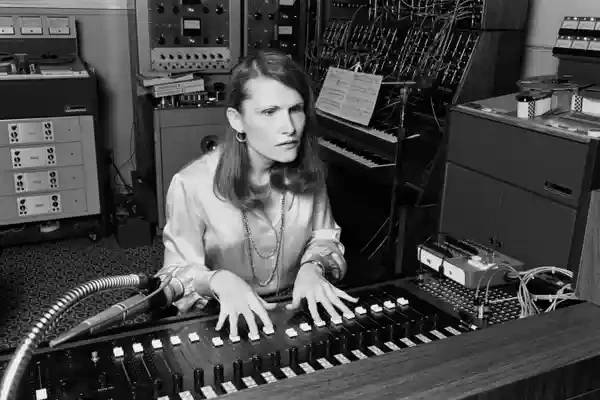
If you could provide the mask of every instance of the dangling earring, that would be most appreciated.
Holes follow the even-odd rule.
[[[236,132],[236,133],[235,137],[238,142],[242,143],[246,142],[246,134],[243,132]]]

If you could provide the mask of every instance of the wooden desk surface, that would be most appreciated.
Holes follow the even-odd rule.
[[[404,351],[395,352],[291,379],[226,396],[227,399],[261,400],[270,399],[295,400],[302,399],[377,400],[390,399],[463,400],[467,399],[538,400],[565,399],[600,388],[600,307],[585,303],[547,314],[507,323],[483,330],[439,341]]]

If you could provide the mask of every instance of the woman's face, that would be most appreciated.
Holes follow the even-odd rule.
[[[292,89],[273,79],[265,77],[258,77],[248,81],[245,88],[248,98],[242,103],[240,112],[234,109],[228,109],[227,115],[232,128],[239,132],[245,133],[247,146],[253,163],[253,168],[265,168],[274,162],[287,163],[294,161],[297,156],[306,121],[303,98],[296,90]]]

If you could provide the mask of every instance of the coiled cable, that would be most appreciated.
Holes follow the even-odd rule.
[[[48,330],[54,327],[60,316],[80,301],[93,294],[106,290],[136,288],[146,285],[148,279],[143,275],[130,274],[96,279],[87,282],[69,291],[47,310],[22,341],[13,355],[0,384],[0,400],[14,400],[21,379],[34,352]]]

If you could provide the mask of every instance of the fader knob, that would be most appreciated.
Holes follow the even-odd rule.
[[[235,384],[239,384],[242,382],[243,372],[243,361],[239,359],[237,359],[233,364],[233,381]]]
[[[364,332],[360,331],[359,331],[356,336],[356,347],[359,351],[360,350],[364,349],[365,345],[365,343]]]
[[[254,15],[255,20],[261,20],[262,18],[262,13],[258,12],[255,12]]]
[[[342,354],[346,353],[348,350],[348,339],[346,335],[341,335],[339,338],[339,352]]]
[[[205,386],[204,383],[204,370],[201,368],[197,368],[193,370],[194,387],[196,392],[201,392],[201,388]]]
[[[281,360],[281,355],[279,350],[270,353],[269,356],[270,363],[272,368],[277,368],[280,366]]]
[[[295,367],[298,365],[298,348],[294,347],[291,347],[289,350],[289,362],[290,366]]]
[[[252,358],[252,363],[254,371],[260,373],[261,371],[262,361],[260,356],[258,355],[254,355]]]
[[[220,384],[223,383],[224,379],[224,368],[222,364],[218,364],[214,366],[214,372],[213,370],[214,376],[214,383],[216,387],[220,387]]]
[[[174,393],[179,393],[183,391],[183,376],[179,373],[176,372],[172,374],[172,385]]]
[[[306,360],[310,363],[314,363],[314,354],[315,352],[314,345],[310,343],[305,346],[306,354]]]

